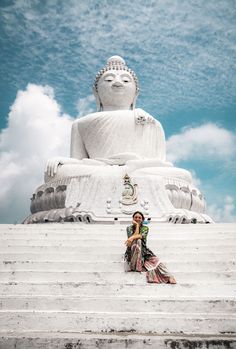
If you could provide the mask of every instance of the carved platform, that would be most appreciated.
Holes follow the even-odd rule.
[[[53,180],[39,187],[33,195],[31,199],[31,215],[24,220],[24,223],[63,222],[64,221],[85,222],[89,223],[100,222],[112,222],[116,220],[123,222],[127,222],[134,211],[139,210],[143,212],[147,218],[161,222],[186,223],[208,223],[212,222],[211,218],[207,216],[205,212],[206,208],[205,200],[200,192],[186,181],[170,177],[162,178],[157,176],[147,175],[130,176],[126,173],[122,173],[122,169],[120,169],[120,175],[114,175],[111,177],[104,175],[89,175],[73,177],[68,177],[57,180]]]

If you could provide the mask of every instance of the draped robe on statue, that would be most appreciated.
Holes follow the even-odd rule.
[[[139,159],[150,159],[154,158],[165,162],[165,139],[163,130],[161,124],[156,120],[150,116],[149,122],[144,125],[137,123],[137,116],[135,110],[125,110],[119,111],[93,113],[76,121],[73,126],[74,130],[73,146],[71,152],[71,156],[79,159],[88,157],[92,159],[110,159],[115,157],[119,154],[123,154],[124,158]],[[77,145],[80,141],[80,147]],[[139,113],[143,112],[139,109]],[[75,139],[77,133],[77,140]]]

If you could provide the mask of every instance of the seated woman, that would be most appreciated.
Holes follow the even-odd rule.
[[[141,212],[137,211],[133,214],[133,224],[127,227],[127,232],[128,240],[126,241],[127,249],[125,255],[125,259],[128,264],[130,271],[146,271],[147,282],[152,283],[165,283],[176,284],[176,280],[169,272],[164,264],[160,262],[157,256],[146,246],[146,242],[148,233],[148,227],[143,225],[144,216]]]

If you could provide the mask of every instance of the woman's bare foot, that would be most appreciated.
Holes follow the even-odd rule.
[[[177,283],[174,277],[170,277],[169,279],[169,283],[172,284],[176,284]]]

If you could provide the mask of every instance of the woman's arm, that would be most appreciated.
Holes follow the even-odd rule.
[[[140,231],[140,225],[136,222],[134,220],[133,225],[135,225],[135,229],[132,235],[130,237],[129,234],[127,235],[129,236],[127,242],[126,240],[126,244],[127,246],[131,246],[131,245],[133,241],[138,239],[142,239],[142,236],[139,231]],[[128,230],[126,231],[128,232]]]
[[[140,234],[136,234],[132,236],[132,241],[138,239],[142,239],[142,235]]]

